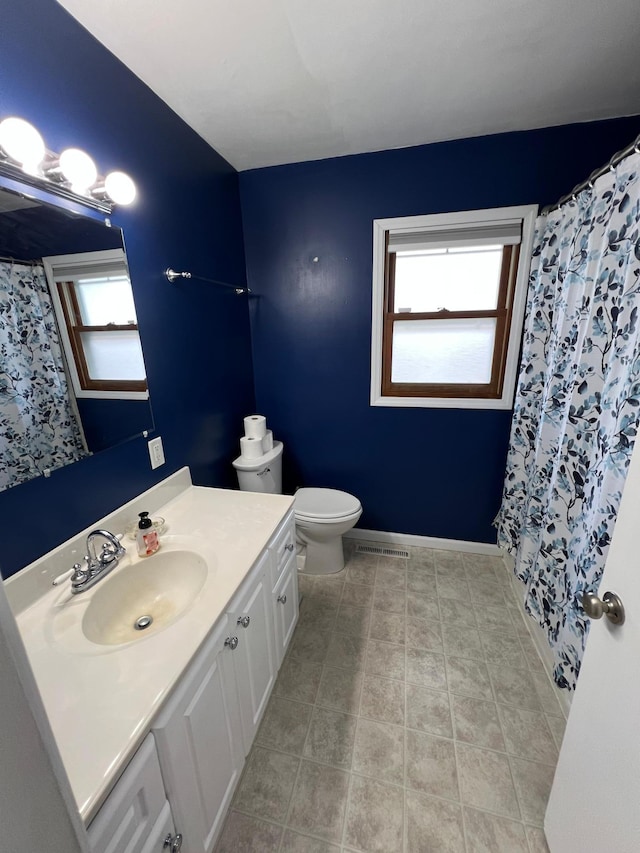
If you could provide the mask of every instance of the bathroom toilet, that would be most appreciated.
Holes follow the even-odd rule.
[[[334,489],[320,488],[301,488],[296,492],[294,507],[296,534],[300,548],[299,556],[304,557],[304,567],[300,570],[312,574],[327,574],[341,571],[344,566],[342,536],[356,524],[363,512],[359,500],[347,492]],[[241,490],[268,493],[281,493],[282,480],[281,473],[283,444],[276,441],[271,451],[255,459],[237,458],[233,463]]]

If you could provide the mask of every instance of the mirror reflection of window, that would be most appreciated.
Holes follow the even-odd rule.
[[[131,286],[123,253],[118,250],[44,258],[44,262],[53,295],[67,360],[77,397],[101,397],[105,395],[121,399],[138,399],[147,392],[146,373],[138,331],[137,319]]]
[[[75,282],[78,301],[83,321],[88,325],[127,324],[137,324],[136,312],[131,287],[128,275],[123,272],[110,275],[92,276],[88,275],[79,277]]]
[[[58,289],[66,288],[69,293],[73,289],[73,297],[77,304],[76,319],[83,328],[78,337],[89,381],[100,382],[107,389],[116,390],[120,382],[134,382],[137,390],[146,389],[145,368],[137,328],[137,320],[130,281],[126,273],[116,272],[112,275],[92,276],[82,276],[71,282],[58,282]]]

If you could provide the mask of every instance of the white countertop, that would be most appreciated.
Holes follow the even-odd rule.
[[[79,810],[86,824],[93,818],[122,770],[150,728],[150,723],[229,602],[293,502],[293,497],[190,486],[189,473],[184,470],[100,521],[7,581],[6,587]],[[164,516],[168,531],[161,537],[162,549],[188,547],[204,556],[212,569],[194,603],[172,624],[157,633],[123,646],[100,646],[89,642],[78,631],[76,619],[65,620],[66,614],[83,612],[102,582],[81,595],[71,596],[69,582],[51,588],[51,579],[69,567],[83,547],[88,530],[99,526],[116,533],[123,531],[122,521],[132,521],[143,508]],[[137,559],[134,542],[123,540],[129,551],[111,577]],[[169,494],[165,484],[173,483],[173,495],[167,504],[157,502]]]

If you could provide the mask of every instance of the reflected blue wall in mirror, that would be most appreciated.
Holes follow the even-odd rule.
[[[0,375],[0,410],[4,415],[0,424],[0,488],[8,488],[110,447],[154,428],[150,400],[101,399],[97,395],[75,397],[70,375],[61,376],[55,388],[65,387],[70,398],[68,410],[69,429],[77,430],[77,448],[71,440],[66,450],[57,431],[55,441],[45,442],[43,430],[34,421],[44,416],[44,432],[49,430],[51,418],[46,413],[56,409],[55,394],[48,398],[47,383],[36,382],[37,372],[31,371],[34,381],[30,382],[18,374],[31,366],[27,358],[13,361],[8,348],[2,368],[17,379],[9,386],[6,372]],[[27,273],[41,270],[43,257],[76,255],[103,250],[124,250],[122,229],[108,225],[103,217],[91,211],[78,215],[65,200],[51,196],[45,204],[41,199],[51,194],[39,192],[36,199],[31,188],[25,186],[22,193],[15,192],[16,182],[0,175],[0,270],[3,282],[20,281],[21,290],[29,289],[34,278]],[[23,325],[17,330],[12,319],[18,315],[7,310],[0,324],[0,344],[9,348],[8,337],[22,339],[21,354],[29,353],[30,328]],[[50,300],[45,303],[50,312],[51,346],[60,353],[61,336]],[[23,419],[18,416],[19,407],[14,404],[14,400],[24,403],[25,395],[32,400],[39,396],[39,405],[22,405]],[[37,275],[36,282],[44,284],[44,279]],[[59,368],[65,364],[60,354]],[[20,270],[27,274],[16,278]]]

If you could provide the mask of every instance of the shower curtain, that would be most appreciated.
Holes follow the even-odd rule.
[[[515,572],[526,588],[525,607],[546,631],[555,659],[554,676],[558,686],[574,690],[589,626],[579,602],[585,589],[596,591],[605,563],[638,426],[640,406],[640,155],[635,152],[572,200],[537,220],[523,342],[523,352],[513,417],[502,505],[496,520],[499,545],[515,557]]]
[[[87,455],[80,428],[70,401],[55,318],[42,266],[17,263],[0,262],[0,491]]]

